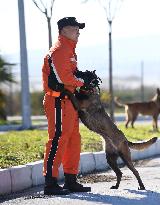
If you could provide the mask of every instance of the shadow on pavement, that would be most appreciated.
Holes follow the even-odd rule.
[[[56,197],[58,197],[62,199],[67,199],[84,201],[89,202],[106,204],[117,205],[145,205],[159,205],[160,203],[160,193],[155,192],[150,190],[143,191],[139,190],[138,191],[134,190],[125,189],[129,194],[133,194],[134,195],[129,198],[122,195],[116,196],[114,196],[105,194],[93,193],[73,193],[69,195],[61,196],[47,196],[43,194],[43,186],[40,187],[34,188],[34,193],[32,189],[29,191],[22,193],[23,192],[15,194],[17,193],[11,195],[7,195],[0,198],[0,203],[18,198],[21,198],[22,202],[23,200],[25,201],[29,200],[31,204],[31,200],[33,200],[33,204],[34,204],[34,200],[36,200],[36,198],[40,198],[43,200],[51,199],[52,197],[53,201]],[[62,203],[63,205],[63,200]]]

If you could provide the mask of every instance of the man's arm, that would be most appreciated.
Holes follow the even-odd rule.
[[[77,79],[72,72],[69,52],[65,52],[62,50],[58,50],[53,53],[52,60],[56,69],[58,75],[60,79],[64,85],[67,85],[75,87],[79,87],[83,86],[83,82]]]

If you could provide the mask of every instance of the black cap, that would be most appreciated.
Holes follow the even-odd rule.
[[[68,26],[77,26],[80,28],[78,29],[83,29],[85,27],[85,23],[81,23],[77,22],[76,18],[74,17],[65,17],[61,19],[57,22],[59,31],[62,30],[63,27]]]

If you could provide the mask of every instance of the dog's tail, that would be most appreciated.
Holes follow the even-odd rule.
[[[129,147],[133,149],[142,150],[147,148],[153,144],[157,141],[157,137],[153,137],[153,138],[147,141],[138,143],[129,142],[128,140],[128,143]]]
[[[119,101],[119,97],[114,97],[114,101],[117,106],[120,107],[125,107],[125,104],[120,103]]]

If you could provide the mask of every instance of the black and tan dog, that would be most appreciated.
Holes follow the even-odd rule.
[[[153,122],[153,130],[158,130],[158,118],[160,111],[160,91],[158,87],[155,95],[152,99],[152,100],[145,102],[140,102],[126,103],[124,104],[119,102],[118,98],[115,98],[115,102],[117,106],[126,108],[125,109],[126,118],[126,122],[125,125],[127,129],[129,122],[131,122],[131,125],[133,129],[134,127],[134,123],[136,120],[138,116],[138,114],[147,115],[152,116]]]
[[[113,170],[115,172],[117,177],[117,181],[116,185],[111,187],[113,189],[118,189],[122,177],[122,173],[119,168],[117,162],[117,158],[120,157],[137,178],[139,185],[139,189],[144,190],[145,188],[137,170],[134,167],[131,158],[130,148],[141,150],[146,148],[153,144],[158,138],[153,138],[146,142],[138,143],[133,143],[128,141],[122,131],[118,129],[116,125],[112,121],[106,112],[100,100],[99,92],[96,88],[99,84],[99,80],[96,76],[95,72],[90,72],[85,75],[88,75],[87,79],[91,78],[90,82],[89,89],[81,89],[73,95],[69,92],[68,94],[74,106],[78,111],[80,119],[84,124],[87,127],[91,130],[99,134],[104,138],[106,145],[105,151],[106,153],[106,158],[109,165]]]

